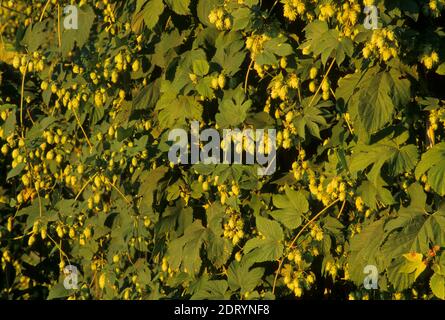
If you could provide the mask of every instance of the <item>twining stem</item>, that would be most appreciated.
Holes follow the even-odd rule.
[[[113,183],[109,182],[107,183],[112,186],[119,194],[127,203],[128,204],[132,203],[125,197],[125,196]]]
[[[15,240],[19,240],[34,233],[32,230],[31,231],[27,233],[20,236],[18,236],[14,238],[11,239]]]
[[[280,271],[285,258],[283,256],[279,261],[279,265],[275,275],[273,284],[272,293],[273,295],[275,292],[276,285],[278,278],[278,276]]]
[[[81,189],[76,196],[74,200],[77,201],[77,200],[88,185],[92,182],[95,177],[96,177],[97,173],[95,174],[83,185]]]
[[[91,150],[93,147],[84,129],[76,112],[74,108],[72,108],[72,110],[75,116],[76,120],[82,131]]]
[[[42,203],[40,195],[40,187],[39,190],[35,190],[37,191],[38,200],[39,204],[39,216],[41,219],[42,215]]]
[[[345,115],[344,118],[348,127],[348,129],[352,135],[354,134],[353,131],[353,129],[349,121],[346,117]]]
[[[42,11],[40,18],[39,17],[39,22],[41,22],[43,18],[44,14],[45,13],[48,6],[51,0],[48,0],[45,5]]]
[[[268,13],[268,18],[270,16],[273,10],[274,9],[278,2],[278,0],[276,0],[272,6]]]
[[[58,2],[58,19],[57,23],[58,39],[58,44],[60,49],[62,46],[61,32],[60,21],[60,14],[61,16],[60,9],[60,5]]]
[[[340,218],[342,213],[343,213],[344,207],[345,209],[346,200],[344,200],[341,207],[340,211],[337,217],[338,220]]]
[[[61,254],[67,259],[69,265],[70,264],[71,264],[70,260],[68,256],[63,250],[61,246],[59,246],[59,244],[48,234],[47,233],[48,238],[53,242]]]
[[[245,93],[247,93],[247,88],[248,80],[250,72],[251,69],[254,62],[254,61],[252,58],[248,68],[245,79],[244,88]]]
[[[337,199],[325,207],[310,220],[307,222],[294,238],[288,247],[289,248],[293,248],[294,245],[297,240],[307,227],[311,225],[315,220],[330,208],[340,201]],[[275,291],[277,281],[280,271],[285,259],[286,258],[282,257],[279,262],[279,265],[277,270],[275,276],[273,284],[272,293],[276,292]]]
[[[320,216],[330,208],[340,201],[341,200],[337,199],[330,204],[325,207],[310,220],[307,222],[295,237],[289,246],[289,248],[293,248],[294,244],[299,237],[307,227],[308,227]]]
[[[311,107],[315,99],[322,87],[324,82],[325,82],[336,60],[336,58],[334,58],[331,63],[326,73],[325,74],[323,79],[318,88],[316,92],[312,98],[309,104],[309,107]]]
[[[23,118],[23,114],[24,96],[24,92],[25,80],[29,62],[26,65],[25,70],[22,77],[21,89],[20,108],[20,121],[22,138],[24,138],[24,133]]]

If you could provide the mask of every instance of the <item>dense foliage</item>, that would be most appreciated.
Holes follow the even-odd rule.
[[[2,0],[0,10],[0,256],[0,297],[7,299],[65,298],[74,299],[149,299],[172,298],[255,299],[294,298],[365,299],[445,299],[445,89],[445,37],[444,0],[345,0],[104,0],[98,1]],[[257,176],[257,165],[174,165],[168,161],[170,128],[188,128],[192,120],[199,120],[201,128],[275,128],[277,132],[277,170],[272,176]],[[64,266],[73,265],[80,269],[78,290],[64,289]],[[379,11],[378,29],[365,29],[363,7],[375,4]],[[364,289],[365,266],[376,265],[379,275],[377,291]],[[65,5],[78,5],[78,29],[65,29]]]

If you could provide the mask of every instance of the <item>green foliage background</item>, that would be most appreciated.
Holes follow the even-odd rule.
[[[0,169],[0,297],[7,299],[159,299],[163,298],[222,299],[326,298],[331,299],[445,299],[445,191],[444,92],[445,56],[443,0],[377,1],[379,29],[365,30],[363,8],[375,1],[283,0],[118,0],[84,1],[27,1],[2,1],[0,9]],[[203,165],[171,165],[168,160],[168,131],[173,128],[188,128],[191,120],[199,120],[202,128],[275,128],[278,132],[277,172],[271,176],[257,177],[257,166]],[[79,7],[79,30],[65,30],[63,8],[70,3]],[[80,269],[78,290],[65,290],[63,268],[70,263]],[[379,272],[379,290],[365,290],[363,285],[365,265],[375,265]]]

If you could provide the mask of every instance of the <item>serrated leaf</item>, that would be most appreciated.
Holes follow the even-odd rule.
[[[431,277],[430,282],[430,287],[435,296],[439,298],[440,299],[445,300],[445,276],[436,273]]]
[[[177,98],[163,95],[157,103],[155,109],[159,111],[158,119],[161,128],[171,128],[175,126],[179,126],[186,123],[186,120],[200,120],[202,115],[203,108],[201,104],[194,98],[189,96],[180,96]]]
[[[414,273],[414,282],[422,272],[426,269],[426,265],[423,260],[423,255],[419,253],[412,252],[412,253],[405,254],[403,255],[406,260],[405,264],[400,270],[401,272],[408,273]]]
[[[385,72],[379,72],[370,83],[368,87],[361,89],[361,94],[359,98],[358,112],[361,121],[366,129],[372,133],[376,132],[389,122],[391,121],[394,110],[394,104],[390,97],[391,89],[391,85],[388,74]]]
[[[283,232],[280,226],[277,222],[258,216],[256,220],[258,230],[264,238],[259,237],[248,240],[244,247],[244,250],[246,254],[243,261],[249,266],[256,262],[271,261],[279,259],[281,257],[284,247],[282,243],[284,236]]]
[[[213,26],[210,22],[208,18],[209,15],[211,11],[212,10],[224,4],[224,0],[200,0],[198,1],[197,10],[197,15],[201,23],[202,23],[209,27]]]
[[[273,39],[266,41],[264,45],[264,50],[268,52],[272,53],[280,57],[288,56],[292,54],[294,52],[291,45],[285,42],[287,40],[284,38],[273,38]]]
[[[160,17],[164,10],[164,4],[162,0],[149,0],[144,6],[141,11],[140,14],[142,17],[145,24],[149,29],[153,29],[156,25],[158,22]]]
[[[18,163],[16,167],[9,171],[6,179],[8,180],[18,175],[22,172],[26,165],[25,163]]]
[[[238,261],[233,261],[229,267],[227,271],[227,275],[228,283],[232,291],[237,291],[235,290],[241,289],[241,294],[253,291],[259,283],[264,273],[264,268],[252,268],[250,271],[248,266],[242,263],[236,262]]]
[[[415,171],[416,178],[419,179],[426,172],[428,176],[428,182],[435,191],[441,195],[445,195],[445,179],[443,179],[445,172],[445,143],[441,142],[432,148],[422,155],[420,162],[419,162]]]
[[[14,132],[17,121],[15,112],[12,112],[6,120],[3,126],[4,134],[5,136],[9,136]]]
[[[247,112],[251,106],[252,103],[251,100],[245,100],[245,96],[243,90],[239,87],[232,91],[227,92],[223,99],[219,109],[220,112],[216,114],[216,120],[219,127],[224,128],[236,127],[240,124],[245,120],[247,116]]]
[[[426,217],[423,210],[419,211],[419,208],[409,207],[400,209],[398,218],[389,221],[385,226],[385,230],[389,235],[385,243],[381,249],[388,261],[401,256],[407,252],[428,252],[430,244],[438,244],[440,245],[445,243],[445,213],[440,210]]]
[[[47,23],[44,21],[40,22],[38,22],[28,27],[22,41],[23,44],[27,46],[28,50],[33,51],[37,51],[42,44],[44,44],[47,37],[48,36],[46,28],[47,28]]]
[[[218,235],[211,233],[208,238],[208,243],[206,247],[207,249],[207,255],[210,261],[218,268],[224,265],[230,257],[232,253],[233,249],[233,245],[231,241]]]
[[[70,290],[65,289],[63,283],[59,283],[50,289],[47,299],[48,300],[50,300],[64,298],[68,297],[72,292],[70,292]]]
[[[193,300],[202,300],[206,299],[213,300],[226,300],[230,298],[230,293],[229,295],[227,291],[229,287],[227,281],[223,280],[212,280],[207,282],[190,298]]]
[[[257,217],[256,220],[257,227],[259,232],[268,240],[279,242],[283,240],[284,239],[284,235],[282,230],[278,223],[267,219],[262,217]]]
[[[64,57],[67,57],[69,52],[73,49],[76,44],[78,48],[82,48],[87,42],[89,38],[91,29],[93,25],[96,16],[92,8],[88,4],[78,8],[78,29],[65,29],[63,23],[61,24],[62,28],[62,53]]]
[[[245,30],[250,23],[252,19],[251,14],[251,10],[248,8],[244,8],[242,7],[237,9],[232,12],[233,19],[233,23],[232,30],[235,31],[241,30]]]
[[[132,104],[134,110],[149,110],[155,107],[156,103],[159,99],[159,89],[160,83],[158,79],[143,88],[139,91],[134,99]]]
[[[206,236],[206,229],[202,226],[201,221],[197,220],[185,229],[183,236],[172,241],[169,246],[168,257],[169,264],[173,269],[177,269],[181,267],[184,272],[194,274],[198,273],[201,266],[201,262],[200,251]]]
[[[384,220],[379,220],[367,226],[363,229],[361,233],[353,237],[350,244],[350,255],[348,261],[350,268],[350,278],[357,285],[362,285],[365,277],[363,271],[366,265],[376,265],[378,269],[382,271],[382,255],[380,251],[380,247],[385,238],[384,228],[383,230]]]
[[[230,32],[228,33],[220,33],[217,38],[215,42],[216,51],[212,61],[218,63],[227,75],[229,76],[233,75],[239,71],[242,64],[245,59],[247,53],[245,49],[245,44],[243,39],[241,35],[237,32]]]
[[[157,187],[157,183],[162,179],[167,171],[166,167],[160,167],[152,171],[146,172],[142,175],[140,179],[141,181],[141,185],[139,189],[139,194],[142,195],[142,203],[146,209],[146,210],[150,211],[153,204],[154,195],[154,191],[155,191]]]
[[[193,73],[199,76],[204,76],[208,74],[210,66],[209,65],[207,61],[202,59],[198,59],[193,61]]]
[[[405,257],[400,256],[391,262],[387,269],[387,276],[389,281],[393,286],[396,291],[400,292],[406,289],[411,287],[415,282],[414,277],[414,273],[409,273],[401,272],[405,265],[406,261]]]
[[[191,0],[165,0],[166,4],[175,12],[180,15],[186,15],[190,14],[190,10],[189,8]]]
[[[352,56],[353,52],[353,43],[348,39],[339,37],[339,31],[334,29],[329,29],[328,24],[324,21],[316,20],[306,26],[305,31],[310,47],[315,55],[321,55],[321,60],[324,65],[331,56],[335,56],[338,65],[340,65],[344,60],[346,56]],[[307,44],[302,45],[306,46]]]
[[[273,195],[273,202],[276,207],[281,209],[280,210],[276,210],[269,213],[274,219],[279,221],[285,226],[290,229],[295,229],[302,224],[301,223],[302,214],[307,212],[309,208],[308,202],[305,196],[300,192],[295,191],[289,188],[286,188],[286,195]]]
[[[445,63],[443,63],[437,68],[436,73],[440,75],[445,75]]]

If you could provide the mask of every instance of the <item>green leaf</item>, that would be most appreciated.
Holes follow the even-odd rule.
[[[294,52],[291,45],[287,43],[285,43],[286,39],[287,38],[281,37],[283,38],[272,38],[272,39],[265,42],[264,46],[264,50],[274,54],[280,57],[288,56],[294,53]]]
[[[233,23],[232,30],[234,31],[245,30],[248,26],[252,20],[251,11],[249,8],[245,8],[241,7],[242,8],[235,9],[232,13],[233,19]]]
[[[266,50],[264,50],[257,55],[255,61],[258,65],[262,66],[263,65],[273,65],[277,63],[278,61],[277,57],[271,52]]]
[[[430,287],[434,295],[440,299],[445,300],[445,276],[436,273],[431,277],[430,282]]]
[[[179,30],[175,29],[170,32],[166,32],[161,34],[161,39],[155,46],[155,52],[151,58],[151,63],[158,66],[165,69],[178,54],[174,49],[182,44],[185,38],[188,34],[188,31],[183,31],[180,35]],[[158,78],[155,82],[160,82]]]
[[[145,5],[142,10],[142,14],[145,24],[149,29],[153,29],[159,21],[159,17],[160,17],[164,10],[164,5],[162,0],[149,0]]]
[[[9,171],[9,172],[6,179],[8,180],[18,175],[22,172],[26,165],[25,163],[19,163],[16,167]]]
[[[305,30],[308,43],[302,44],[303,48],[309,44],[311,49],[315,55],[321,55],[321,60],[324,65],[331,56],[335,56],[338,66],[344,61],[346,56],[352,56],[353,52],[353,46],[352,41],[346,38],[339,38],[339,31],[334,29],[329,29],[328,24],[324,21],[316,20],[306,26]]]
[[[350,268],[349,272],[351,280],[357,285],[362,285],[366,275],[363,272],[366,265],[375,265],[380,270],[382,270],[382,255],[380,251],[380,247],[385,238],[384,229],[383,230],[384,220],[378,220],[367,226],[363,229],[361,233],[353,237],[350,244],[350,249],[351,251],[348,260]]]
[[[411,84],[409,80],[398,70],[393,68],[388,72],[391,78],[393,95],[392,96],[393,101],[396,106],[404,107],[410,102],[411,96],[411,87],[410,89]]]
[[[427,197],[424,191],[424,189],[418,182],[414,182],[408,189],[408,193],[410,197],[411,201],[410,202],[410,208],[411,208],[417,211],[421,211],[425,210],[426,203]]]
[[[398,217],[388,222],[385,226],[385,232],[389,235],[382,248],[385,258],[388,262],[407,253],[414,252],[428,252],[431,243],[440,246],[445,244],[445,211],[442,209],[426,217],[422,208],[410,207],[400,209]]]
[[[259,216],[260,217],[256,217],[256,222],[258,230],[266,239],[266,240],[270,240],[276,242],[278,242],[283,241],[284,237],[283,231],[282,230],[278,223]]]
[[[185,124],[187,119],[190,120],[201,120],[202,113],[203,109],[202,105],[193,97],[189,96],[179,96],[178,98],[172,97],[168,95],[163,95],[157,103],[155,110],[159,110],[159,114],[158,118],[161,129],[171,128]]]
[[[173,269],[177,269],[181,267],[184,272],[194,274],[198,273],[201,266],[201,262],[200,251],[205,239],[206,234],[206,230],[202,225],[200,220],[197,220],[186,228],[183,236],[172,241],[169,246],[168,253],[168,258],[169,264]]]
[[[198,1],[197,10],[197,14],[200,21],[202,23],[209,27],[215,26],[210,23],[208,17],[211,11],[217,7],[221,6],[224,4],[224,0],[200,0]]]
[[[307,212],[309,210],[309,206],[308,202],[306,198],[302,192],[295,191],[289,188],[285,188],[286,195],[273,195],[273,203],[275,207],[280,208],[280,210],[276,210],[269,213],[274,219],[279,221],[285,226],[290,229],[295,229],[301,225],[302,218],[302,214]]]
[[[244,247],[244,251],[246,254],[243,261],[249,265],[258,262],[271,261],[279,259],[282,255],[284,247],[282,243],[284,236],[283,232],[280,226],[277,222],[269,220],[258,215],[256,218],[257,227],[259,232],[263,237],[259,237],[248,240]]]
[[[190,14],[190,12],[189,8],[191,0],[165,0],[166,4],[175,12],[180,15],[186,15]]]
[[[198,84],[196,85],[196,89],[200,95],[210,99],[214,97],[214,92],[211,86],[212,80],[212,78],[208,76],[199,80]]]
[[[401,272],[408,273],[414,273],[414,282],[422,272],[426,269],[426,265],[423,260],[423,255],[419,253],[406,253],[408,254],[404,254],[405,260],[406,258],[405,264],[400,270]]]
[[[221,205],[217,203],[213,203],[206,211],[207,217],[207,221],[208,237],[206,240],[207,251],[207,255],[209,259],[215,266],[220,267],[225,264],[232,254],[233,248],[232,242],[228,239],[223,237],[223,231],[221,227],[223,218],[225,217],[225,212]]]
[[[259,284],[262,277],[264,273],[264,268],[254,268],[250,271],[248,266],[242,263],[236,262],[238,261],[233,261],[229,267],[227,271],[227,277],[229,285],[232,291],[237,291],[235,290],[241,289],[241,294],[253,291]]]
[[[445,172],[445,142],[441,142],[432,148],[422,155],[421,159],[415,171],[416,178],[419,179],[426,172],[428,176],[428,183],[431,185],[432,189],[442,196],[445,195],[445,180],[443,179]]]
[[[327,124],[325,119],[322,115],[322,110],[317,106],[308,106],[308,99],[304,99],[302,104],[304,108],[303,114],[296,117],[293,121],[296,128],[298,134],[301,138],[306,139],[306,128],[311,135],[321,140],[320,131],[320,125],[325,125]]]
[[[156,103],[159,99],[160,94],[159,90],[160,90],[160,80],[155,80],[155,81],[142,88],[139,92],[135,93],[136,97],[133,100],[133,110],[149,110],[155,107]]]
[[[364,73],[358,72],[352,74],[348,74],[342,78],[338,82],[338,86],[336,90],[336,95],[337,101],[342,103],[346,105],[351,99],[356,92],[359,91],[360,85],[361,83],[365,83],[374,73],[369,71]]]
[[[151,212],[154,198],[154,193],[157,187],[158,182],[162,179],[167,171],[166,167],[159,167],[152,171],[145,172],[140,176],[141,185],[139,189],[139,194],[142,195],[142,203],[143,207],[147,211]]]
[[[206,60],[198,59],[200,60],[197,60],[193,61],[193,73],[199,76],[204,76],[208,74],[210,66]]]
[[[240,86],[238,88],[230,91],[226,91],[224,98],[221,103],[219,111],[220,111],[216,116],[216,120],[219,127],[224,128],[236,127],[240,124],[245,120],[247,116],[247,112],[252,104],[251,100],[245,100],[246,98],[244,92]]]
[[[445,75],[445,63],[443,63],[437,68],[436,73],[440,75]]]
[[[389,281],[393,286],[396,291],[400,292],[409,288],[413,285],[415,281],[414,276],[414,272],[410,273],[402,272],[404,267],[405,267],[406,261],[405,257],[400,256],[390,263],[387,269],[387,276]]]
[[[212,62],[218,63],[224,71],[226,75],[230,76],[240,71],[240,68],[245,59],[247,53],[245,49],[245,44],[241,34],[237,32],[230,32],[228,33],[220,33],[217,38],[215,42],[216,51],[214,56]]]
[[[93,9],[88,5],[84,5],[78,9],[78,29],[65,29],[63,23],[61,23],[62,29],[62,53],[64,57],[67,57],[69,52],[74,49],[75,44],[78,48],[82,48],[87,42],[89,38],[91,29],[93,25],[96,16]]]
[[[13,111],[6,120],[3,126],[4,134],[5,137],[9,136],[14,132],[17,121],[16,118],[15,109],[13,109]]]
[[[29,51],[37,51],[45,42],[48,36],[47,26],[47,22],[43,21],[42,22],[38,22],[28,27],[22,41],[23,44],[26,45]],[[61,25],[63,26],[63,22]]]
[[[387,164],[390,174],[394,176],[410,171],[414,168],[418,161],[418,154],[416,146],[410,145],[400,147],[397,143],[395,139],[385,139],[379,142],[369,145],[358,144],[355,148],[354,153],[351,158],[348,166],[351,173],[355,174],[366,169],[372,165],[372,168],[368,175],[369,180],[376,186],[380,185],[381,178],[380,174],[384,165]]]
[[[401,174],[405,172],[409,172],[414,169],[418,161],[419,156],[417,148],[415,145],[406,145],[394,151],[393,156],[389,160],[390,170],[391,170],[390,174],[395,176]]]
[[[231,255],[233,250],[233,246],[232,242],[228,239],[220,236],[213,233],[210,233],[208,237],[207,251],[207,255],[210,261],[218,268],[222,266],[227,262]]]
[[[227,300],[231,297],[227,290],[229,286],[226,280],[212,280],[207,282],[190,298],[193,300],[206,300],[204,299],[213,300]]]
[[[445,254],[442,253],[438,262],[436,266],[438,267],[436,268],[435,269],[433,265],[433,270],[437,273],[443,276],[445,276]]]
[[[72,292],[70,292],[70,290],[65,289],[63,283],[59,283],[50,289],[47,299],[48,300],[50,300],[64,298],[68,297]]]
[[[359,98],[358,113],[365,129],[372,133],[376,132],[389,122],[391,121],[394,110],[394,104],[390,97],[391,91],[391,84],[389,76],[386,72],[379,72],[366,88],[361,88],[361,94]]]

